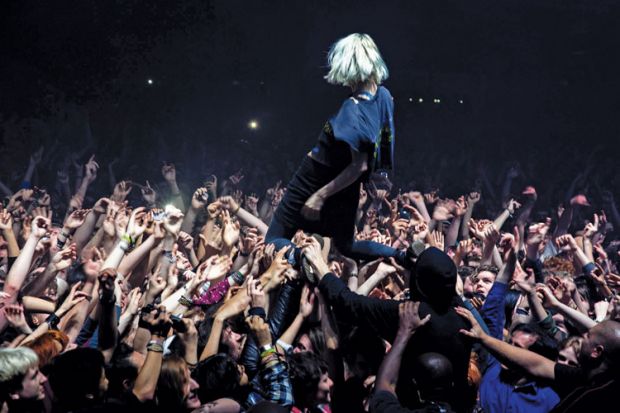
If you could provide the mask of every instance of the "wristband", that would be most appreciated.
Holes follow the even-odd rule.
[[[121,238],[121,240],[126,242],[130,247],[134,245],[136,241],[136,240],[132,238],[129,234],[125,233]]]
[[[270,349],[263,351],[260,354],[260,358],[263,359],[272,355],[277,357],[277,353],[275,349],[274,348],[270,348]],[[262,360],[265,361],[267,360]]]
[[[261,354],[266,352],[270,350],[275,350],[272,344],[267,344],[260,347],[261,353]]]
[[[121,241],[119,243],[119,248],[123,251],[125,252],[129,250],[130,246],[125,240],[121,239]]]
[[[58,330],[58,328],[57,327],[60,320],[60,319],[54,312],[47,317],[45,321],[48,325],[50,330]]]
[[[191,307],[193,306],[193,302],[189,299],[186,297],[182,295],[179,299],[178,301],[180,305],[187,307]]]
[[[232,211],[233,216],[234,215],[236,215],[240,209],[241,207],[239,204],[233,213]]]
[[[292,348],[293,346],[287,343],[286,343],[280,339],[278,339],[276,343],[279,346],[286,352],[288,353]]]
[[[172,255],[172,251],[162,251],[162,255],[166,258],[167,258],[169,263],[173,265],[176,261],[175,257]]]
[[[230,275],[230,276],[236,285],[240,285],[243,284],[245,278],[243,274],[239,271],[236,271],[231,274]]]
[[[163,353],[164,349],[163,345],[157,342],[149,342],[149,343],[147,346],[147,351],[149,351],[159,353]]]

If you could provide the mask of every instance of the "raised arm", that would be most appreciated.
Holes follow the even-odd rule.
[[[546,358],[531,351],[517,347],[492,337],[484,332],[470,311],[462,307],[456,307],[456,312],[464,318],[469,321],[472,326],[470,330],[460,329],[461,333],[479,342],[495,357],[501,362],[507,364],[520,367],[532,376],[544,379],[554,380],[555,376],[554,368],[556,363]]]

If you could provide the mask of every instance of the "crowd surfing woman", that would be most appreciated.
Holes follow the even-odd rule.
[[[337,41],[331,48],[328,55],[329,73],[324,77],[329,83],[351,88],[352,94],[345,100],[337,114],[328,120],[321,131],[317,145],[307,154],[288,186],[283,199],[275,212],[266,237],[266,242],[275,244],[278,249],[292,244],[290,240],[298,229],[331,237],[337,249],[343,254],[355,259],[371,259],[379,257],[395,257],[402,265],[406,261],[405,254],[395,249],[375,242],[354,240],[354,227],[360,192],[360,185],[368,180],[373,172],[392,170],[394,146],[393,98],[388,90],[380,84],[388,77],[388,69],[373,39],[367,34],[354,33]],[[291,249],[288,256],[291,263],[296,264],[301,257],[299,250]]]

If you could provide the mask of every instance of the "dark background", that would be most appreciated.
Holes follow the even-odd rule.
[[[507,165],[517,160],[523,169],[522,184],[533,183],[551,192],[590,164],[595,165],[592,177],[596,184],[618,190],[620,82],[620,6],[613,0],[391,1],[275,1],[64,0],[46,1],[3,1],[0,12],[0,122],[1,130],[0,175],[4,181],[15,182],[26,166],[29,153],[41,144],[95,153],[103,165],[119,156],[118,175],[141,179],[156,177],[163,160],[176,162],[181,178],[198,182],[214,171],[223,176],[245,165],[248,184],[262,185],[266,177],[287,180],[299,159],[311,148],[324,121],[335,112],[349,91],[324,82],[326,52],[332,42],[352,32],[366,32],[376,40],[392,73],[386,84],[395,98],[397,131],[397,184],[433,185],[435,180],[457,192],[470,188],[481,165],[498,181]],[[251,118],[260,122],[257,131],[247,128]],[[61,162],[60,151],[52,162]],[[441,168],[441,178],[433,174]]]

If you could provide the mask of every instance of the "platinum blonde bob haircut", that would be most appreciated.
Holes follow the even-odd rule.
[[[328,83],[333,84],[351,87],[372,80],[378,85],[388,78],[389,73],[385,63],[373,39],[368,34],[354,33],[343,38],[334,43],[331,47],[327,58],[329,67],[329,71],[325,77]]]
[[[21,347],[16,348],[6,348],[0,350],[0,383],[7,382],[17,377],[25,375],[30,368],[34,368],[38,366],[38,357],[34,351],[29,348]]]

